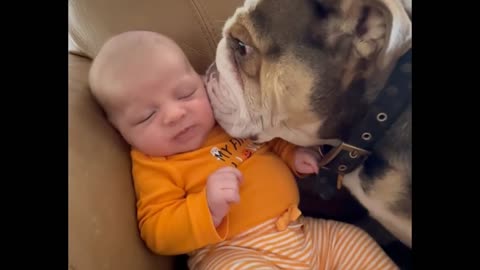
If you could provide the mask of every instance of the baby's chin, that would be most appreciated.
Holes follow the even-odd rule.
[[[186,153],[194,151],[200,149],[204,144],[208,136],[202,136],[200,135],[193,138],[186,143],[171,143],[167,145],[160,147],[150,147],[146,146],[140,147],[136,147],[139,151],[147,155],[154,157],[165,157],[177,155]]]
[[[195,137],[195,138],[188,142],[189,143],[185,143],[178,145],[179,146],[174,149],[170,149],[172,150],[168,152],[163,152],[167,154],[165,155],[163,156],[169,156],[182,154],[191,152],[195,151],[199,149],[204,145],[205,141],[206,140],[201,140],[200,137]]]
[[[144,148],[140,147],[135,147],[135,149],[148,156],[153,157],[166,157],[184,153],[191,151],[187,149],[174,148],[172,147],[168,149],[163,148],[161,149]]]

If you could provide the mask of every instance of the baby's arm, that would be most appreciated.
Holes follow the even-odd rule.
[[[295,171],[295,153],[298,147],[297,146],[279,138],[275,138],[268,142],[268,144],[274,153],[278,155],[291,169]]]
[[[181,182],[178,171],[166,162],[160,166],[152,161],[144,159],[134,160],[133,165],[134,182],[137,199],[137,215],[141,236],[151,250],[158,254],[169,255],[184,254],[204,246],[222,241],[226,238],[228,225],[225,221],[216,228],[212,219],[207,200],[207,187],[197,193],[187,194],[182,187],[177,184]]]
[[[305,175],[314,173],[318,173],[319,169],[318,166],[318,162],[320,158],[319,154],[311,149],[304,147],[297,146],[279,138],[276,138],[269,142],[269,143],[272,148],[273,153],[274,152],[282,158],[296,175],[301,177]]]

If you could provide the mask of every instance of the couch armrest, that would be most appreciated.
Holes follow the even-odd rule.
[[[173,269],[173,257],[156,256],[148,250],[139,236],[135,213],[135,196],[131,178],[130,163],[127,146],[121,138],[111,127],[102,115],[101,111],[92,98],[88,87],[87,76],[90,65],[90,59],[70,54],[69,61],[69,198],[69,269],[86,270],[105,269],[128,270],[132,269],[143,270]]]

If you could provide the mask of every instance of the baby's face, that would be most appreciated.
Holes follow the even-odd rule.
[[[129,74],[118,79],[117,87],[122,87],[121,106],[117,106],[110,115],[110,119],[118,129],[125,139],[135,148],[148,155],[155,156],[166,156],[198,149],[206,139],[207,135],[214,125],[214,118],[207,94],[202,79],[193,69],[184,57],[175,52],[161,51],[158,56],[152,55],[150,61],[132,66]]]

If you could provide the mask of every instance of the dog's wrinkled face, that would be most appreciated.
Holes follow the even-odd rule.
[[[208,80],[207,87],[215,115],[219,123],[230,134],[237,137],[249,137],[263,143],[277,136],[299,145],[312,145],[326,142],[322,139],[341,138],[342,127],[354,120],[356,110],[349,109],[367,103],[370,96],[365,87],[369,79],[388,69],[389,65],[410,45],[411,25],[406,12],[397,0],[247,0],[225,24],[222,37],[217,49],[216,66],[212,66],[207,73]]]

